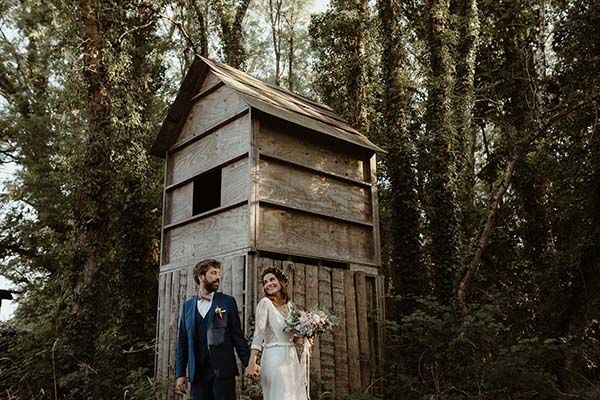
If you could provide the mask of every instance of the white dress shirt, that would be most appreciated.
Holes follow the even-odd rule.
[[[205,299],[201,297],[200,296],[197,302],[197,307],[198,311],[203,318],[205,318],[212,304],[212,301],[214,293],[209,294],[210,300]]]

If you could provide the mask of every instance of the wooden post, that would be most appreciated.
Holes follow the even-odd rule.
[[[297,263],[294,266],[294,293],[293,300],[295,305],[299,308],[304,309],[306,305],[305,292],[306,294],[306,269],[305,264]]]
[[[335,367],[334,340],[332,332],[326,332],[321,335],[320,341],[321,363],[321,371],[323,384],[328,386],[328,389],[335,390]],[[330,313],[332,312],[332,298],[331,275],[331,268],[321,267],[319,269],[319,303],[320,307]]]
[[[340,269],[332,269],[332,289],[333,313],[338,317],[338,324],[334,328],[333,332],[335,353],[335,373],[336,397],[344,396],[348,394],[348,356],[346,338],[346,321],[344,287],[344,271]]]
[[[306,309],[309,310],[319,305],[319,267],[312,265],[306,265]],[[312,350],[311,365],[316,381],[310,385],[313,387],[319,388],[322,377],[321,372],[320,339],[316,337]]]
[[[348,360],[349,388],[351,393],[360,389],[361,385],[360,349],[359,344],[358,328],[354,271],[344,271],[344,286],[346,314],[346,332],[348,353],[349,355]]]
[[[361,371],[361,382],[363,387],[368,387],[370,383],[369,347],[369,338],[367,300],[368,302],[366,287],[365,276],[364,272],[356,272],[355,279],[357,302],[357,315],[359,339],[359,352]]]

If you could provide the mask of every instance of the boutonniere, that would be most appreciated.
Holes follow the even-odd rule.
[[[219,307],[218,306],[215,310],[215,312],[222,320],[223,318],[223,313],[224,313],[227,311]]]

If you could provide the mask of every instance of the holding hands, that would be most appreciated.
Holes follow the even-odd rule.
[[[245,377],[250,379],[254,381],[258,380],[260,378],[261,368],[261,367],[254,362],[250,362],[248,366],[246,368],[244,374]]]

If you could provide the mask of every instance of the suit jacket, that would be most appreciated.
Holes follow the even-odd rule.
[[[214,373],[217,378],[230,378],[239,375],[234,353],[234,348],[244,367],[248,366],[250,351],[243,334],[236,301],[233,297],[222,293],[214,292],[211,306],[205,317],[208,323],[207,340],[209,351],[209,360]],[[195,356],[195,347],[200,345],[193,342],[196,335],[196,310],[198,297],[194,296],[183,304],[180,321],[176,357],[176,377],[186,376],[186,365],[190,382],[195,382],[197,366]],[[218,307],[223,311],[219,316],[215,311]]]

